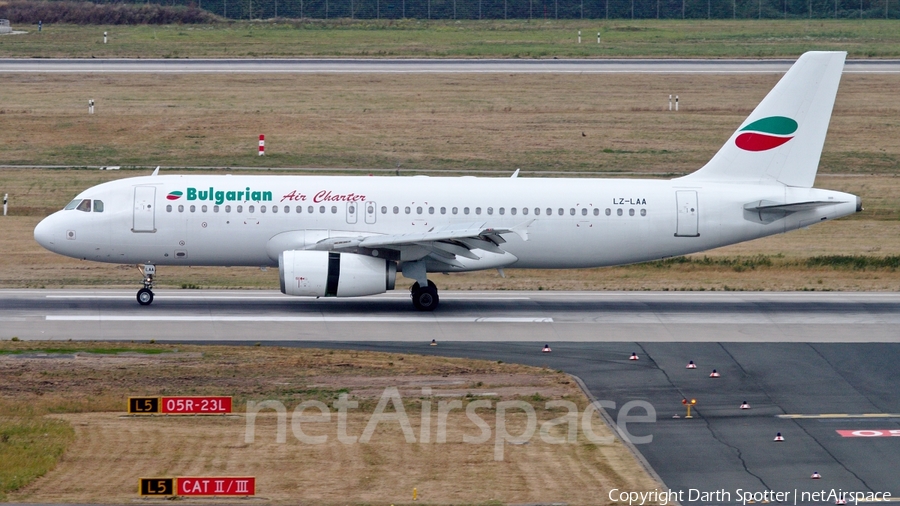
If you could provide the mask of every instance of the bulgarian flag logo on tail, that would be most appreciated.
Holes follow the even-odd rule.
[[[782,145],[791,140],[798,127],[798,123],[793,119],[781,116],[771,116],[754,121],[740,130],[741,132],[735,140],[735,145],[744,150],[756,152],[769,150]]]
[[[167,200],[173,201],[171,200],[177,200],[182,197],[183,193],[182,191],[173,191],[169,193],[166,195]]]

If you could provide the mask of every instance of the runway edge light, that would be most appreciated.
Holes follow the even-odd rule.
[[[636,361],[639,359],[636,353],[633,352],[629,359],[629,360]]]
[[[821,479],[821,475],[816,471],[814,471],[811,476],[811,479]]]
[[[686,369],[696,369],[697,367],[695,363],[694,363],[692,359],[686,366]]]
[[[715,368],[710,375],[709,377],[712,378],[720,378],[720,374]]]
[[[774,439],[775,442],[784,442],[784,439],[781,433],[779,431]]]
[[[746,402],[748,401],[743,401],[740,407],[742,410],[750,409],[750,405]]]
[[[542,350],[542,353],[551,353],[551,349],[549,346],[549,344],[545,344],[545,346]]]

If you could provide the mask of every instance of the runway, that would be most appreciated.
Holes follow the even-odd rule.
[[[295,299],[270,291],[159,290],[152,306],[138,307],[132,290],[1,290],[0,295],[0,339],[149,340],[209,344],[251,344],[354,349],[500,360],[562,370],[579,378],[596,400],[605,401],[606,413],[622,427],[619,409],[637,400],[651,406],[654,422],[631,422],[626,429],[633,437],[652,436],[652,441],[633,447],[670,490],[681,494],[680,504],[729,504],[770,491],[789,495],[784,502],[799,504],[833,504],[834,500],[802,500],[804,493],[835,490],[900,495],[895,469],[899,469],[900,419],[900,377],[896,365],[900,352],[900,293],[636,292],[441,292],[441,307],[431,315],[416,312],[404,291],[364,299]],[[685,419],[681,399],[698,399],[693,419]],[[692,493],[728,492],[689,499]],[[544,343],[552,346],[552,353],[541,353]],[[813,471],[821,474],[821,480],[810,480]],[[631,416],[649,414],[639,408]],[[785,442],[772,441],[781,432]],[[708,377],[715,368],[720,378]],[[745,400],[751,409],[739,409]],[[693,360],[697,369],[685,368]]]
[[[634,73],[691,74],[716,73],[785,73],[795,60],[785,59],[753,60],[743,59],[0,59],[0,73],[276,73],[533,73]],[[847,60],[843,73],[900,73],[900,60]]]
[[[399,290],[378,296],[353,299],[318,299],[288,297],[273,291],[159,290],[151,307],[138,306],[132,290],[1,290],[0,295],[0,338],[98,340],[126,339],[168,341],[190,339],[292,341],[387,341],[420,342],[434,338],[442,341],[617,342],[896,342],[900,325],[900,293],[640,292],[461,292],[441,291],[441,307],[433,313],[415,312],[405,290]]]

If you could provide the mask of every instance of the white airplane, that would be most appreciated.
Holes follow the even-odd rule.
[[[803,55],[705,166],[690,175],[670,180],[527,178],[500,178],[177,175],[154,175],[108,182],[83,191],[63,209],[42,220],[33,231],[36,241],[53,252],[80,259],[121,264],[143,264],[144,286],[136,295],[140,305],[150,305],[156,265],[279,266],[281,292],[294,296],[345,297],[379,294],[394,288],[397,271],[412,280],[412,302],[418,310],[435,310],[439,301],[437,287],[427,279],[427,273],[510,268],[580,268],[638,263],[696,252],[784,232],[860,212],[861,199],[851,194],[812,188],[846,55],[842,52],[808,52]]]

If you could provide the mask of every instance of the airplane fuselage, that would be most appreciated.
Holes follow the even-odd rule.
[[[778,184],[690,184],[682,180],[399,177],[242,176],[179,175],[129,178],[95,186],[75,198],[102,201],[102,212],[73,209],[56,212],[34,232],[39,241],[53,251],[88,260],[125,264],[236,266],[275,266],[281,250],[288,249],[315,249],[316,244],[331,237],[414,234],[461,224],[482,223],[494,228],[522,228],[526,237],[510,235],[501,247],[508,255],[482,254],[480,260],[460,258],[465,267],[429,268],[429,271],[458,271],[497,267],[534,268],[581,268],[635,263],[701,251],[779,233],[856,213],[859,200],[851,194],[811,188],[793,188]],[[834,201],[833,205],[819,206],[767,222],[744,206],[757,201],[783,202]]]

